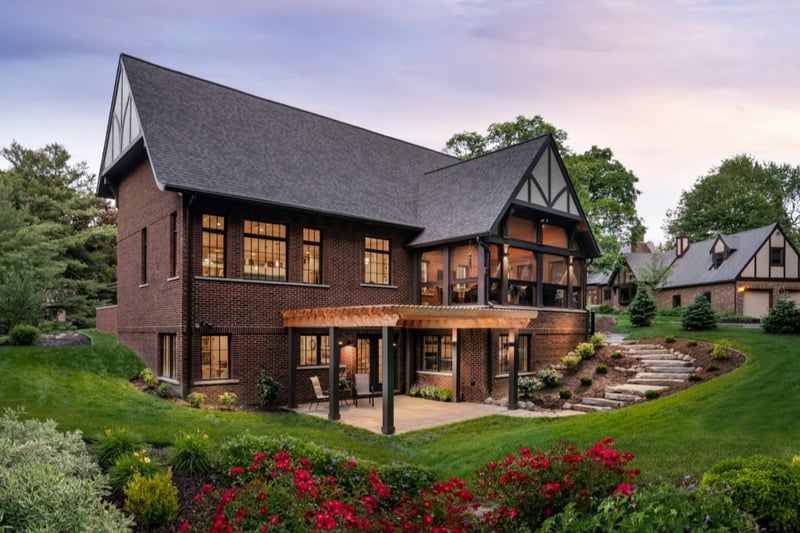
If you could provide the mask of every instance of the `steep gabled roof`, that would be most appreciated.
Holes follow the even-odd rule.
[[[626,258],[628,265],[636,278],[641,278],[641,273],[650,267],[654,257],[658,258],[655,267],[662,268],[672,263],[675,257],[675,253],[673,249],[671,251],[651,253],[641,252],[629,253]]]
[[[720,235],[707,240],[691,244],[685,254],[674,262],[672,272],[664,288],[712,284],[734,281],[753,256],[764,243],[777,225],[773,224],[767,226],[730,235]],[[733,250],[727,258],[716,268],[712,268],[712,260],[710,252],[719,236]],[[736,244],[734,249],[730,244]]]
[[[143,133],[145,147],[159,187],[163,189],[202,193],[412,227],[416,227],[416,195],[418,178],[425,172],[457,162],[456,158],[428,149],[158,66],[123,54],[119,62],[130,86]]]

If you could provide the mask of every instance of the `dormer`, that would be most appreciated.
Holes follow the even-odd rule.
[[[688,236],[678,236],[676,240],[676,257],[679,258],[683,256],[688,251],[690,244]]]
[[[711,260],[711,268],[719,268],[736,249],[733,242],[727,242],[725,238],[720,234],[718,234],[712,245],[710,250]],[[731,237],[727,239],[732,241],[736,239]]]

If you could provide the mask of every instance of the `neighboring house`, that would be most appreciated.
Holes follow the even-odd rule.
[[[98,312],[115,312],[119,342],[135,350],[162,380],[182,392],[202,391],[212,399],[225,390],[235,392],[243,402],[255,402],[256,380],[261,369],[282,382],[281,400],[291,406],[314,397],[309,377],[319,376],[325,389],[342,367],[348,373],[367,373],[391,408],[393,394],[415,385],[441,385],[453,390],[456,401],[482,401],[489,397],[516,397],[516,376],[556,360],[587,336],[587,314],[584,308],[587,260],[600,254],[553,139],[548,135],[467,161],[122,55],[115,85],[97,194],[118,201],[118,307]],[[384,411],[384,432],[391,433],[394,427]],[[338,402],[331,402],[330,417],[338,419]]]
[[[763,317],[777,300],[781,291],[786,291],[800,303],[800,262],[796,248],[777,224],[729,235],[718,234],[714,238],[693,244],[685,236],[677,239],[675,248],[654,257],[662,265],[671,264],[671,272],[666,282],[657,294],[657,307],[680,307],[689,305],[698,293],[706,294],[716,311],[754,317]],[[655,252],[627,253],[625,266],[608,276],[597,276],[589,280],[587,292],[598,294],[596,305],[605,304],[619,310],[625,310],[635,294],[635,281],[651,264]]]

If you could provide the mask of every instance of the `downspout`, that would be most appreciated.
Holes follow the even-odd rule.
[[[185,282],[186,305],[186,329],[184,353],[184,378],[185,382],[184,387],[185,395],[189,393],[191,389],[192,377],[193,320],[192,308],[193,302],[192,296],[193,276],[192,267],[193,263],[192,258],[192,238],[191,207],[196,198],[193,194],[186,203],[184,214],[185,244],[186,254],[184,284]]]
[[[487,368],[485,385],[489,397],[491,398],[493,393],[493,377],[494,373],[493,366],[492,348],[493,344],[492,339],[492,329],[486,329],[486,368]],[[484,280],[484,301],[488,307],[493,308],[494,306],[490,299],[490,287],[491,283],[489,277],[490,266],[487,266],[487,262],[484,258],[483,262],[485,271],[481,274]],[[490,263],[490,250],[487,244],[482,240],[480,236],[476,236],[476,242],[479,248],[484,250],[483,257],[488,257]]]

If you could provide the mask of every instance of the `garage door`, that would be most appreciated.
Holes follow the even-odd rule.
[[[743,315],[751,317],[760,318],[767,314],[769,307],[770,291],[747,291],[744,294]]]

